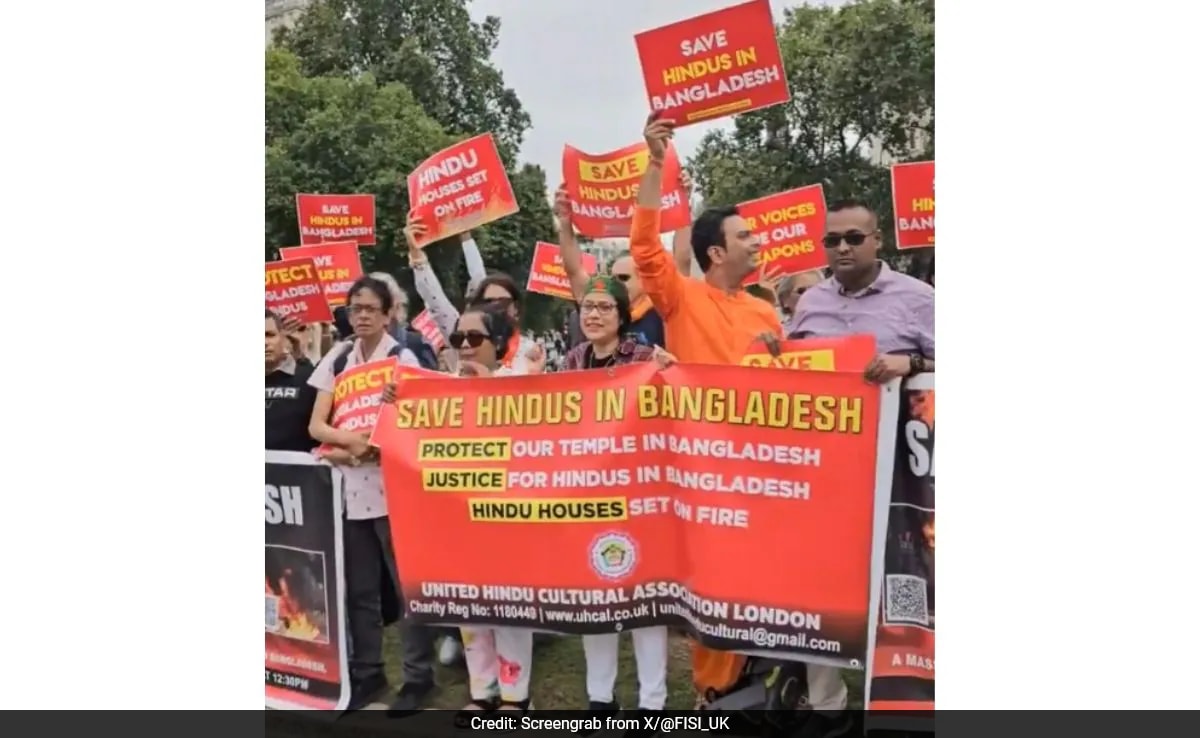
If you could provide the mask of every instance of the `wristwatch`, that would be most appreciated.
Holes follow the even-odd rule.
[[[925,371],[925,361],[922,355],[910,355],[910,367],[909,376],[922,373]]]

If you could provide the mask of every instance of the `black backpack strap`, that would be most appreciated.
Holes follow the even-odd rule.
[[[350,354],[354,348],[354,341],[350,340],[346,346],[335,358],[332,365],[333,375],[335,378],[344,371]]]

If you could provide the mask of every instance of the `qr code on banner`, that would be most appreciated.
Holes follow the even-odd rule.
[[[269,631],[276,631],[279,627],[278,609],[279,603],[279,597],[272,595],[266,595],[266,613],[265,628]]]
[[[885,582],[885,622],[889,624],[898,623],[907,623],[928,626],[929,622],[927,595],[927,584],[924,578],[908,575],[887,575]]]

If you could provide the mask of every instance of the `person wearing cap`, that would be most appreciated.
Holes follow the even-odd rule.
[[[624,284],[611,276],[591,277],[582,288],[583,294],[579,304],[581,325],[586,341],[567,352],[564,371],[603,369],[638,362],[655,360],[664,368],[674,362],[674,358],[660,347],[647,346],[630,337],[627,332],[632,321],[629,296]],[[665,626],[633,629],[632,635],[639,685],[639,710],[664,710],[667,697],[668,632]],[[618,669],[619,633],[583,635],[589,711],[596,713],[617,713],[621,708],[613,696]]]

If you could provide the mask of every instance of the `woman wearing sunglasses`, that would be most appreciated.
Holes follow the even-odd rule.
[[[632,319],[628,292],[622,282],[610,276],[599,276],[590,279],[583,289],[584,293],[579,305],[580,323],[587,341],[567,352],[564,370],[604,369],[636,362],[655,360],[664,368],[676,360],[661,348],[642,345],[628,333]],[[668,630],[664,625],[632,630],[639,686],[639,709],[644,710],[663,710],[667,697]],[[615,713],[621,709],[613,697],[618,668],[619,633],[582,636],[586,665],[586,681],[590,711],[597,713]]]
[[[545,353],[536,342],[521,336],[519,330],[521,292],[512,278],[500,273],[488,275],[477,245],[468,233],[460,236],[469,278],[467,287],[468,305],[489,303],[505,309],[515,329],[503,365],[517,374],[535,374],[544,371]],[[414,271],[414,284],[435,324],[448,340],[461,316],[445,293],[422,248],[416,246],[416,238],[427,232],[428,227],[421,218],[410,212],[404,232],[409,249],[409,259]]]
[[[533,653],[533,630],[513,628],[462,627],[462,633],[469,679],[471,701],[457,714],[455,721],[459,727],[470,727],[471,719],[487,713],[502,711],[527,712],[530,708],[529,690]],[[460,376],[488,377],[522,374],[516,363],[505,363],[516,329],[506,305],[483,303],[467,308],[448,337],[449,346],[457,353]]]
[[[455,722],[458,727],[470,727],[471,719],[498,711],[526,711],[530,708],[529,689],[533,650],[533,631],[519,628],[461,627],[461,631],[465,652],[471,700],[456,716]],[[482,304],[468,307],[460,316],[447,337],[451,352],[457,355],[456,372],[459,376],[480,378],[519,375],[522,367],[541,369],[530,360],[521,365],[504,363],[516,331],[506,305]],[[384,388],[383,403],[395,402],[396,388],[392,383]]]

